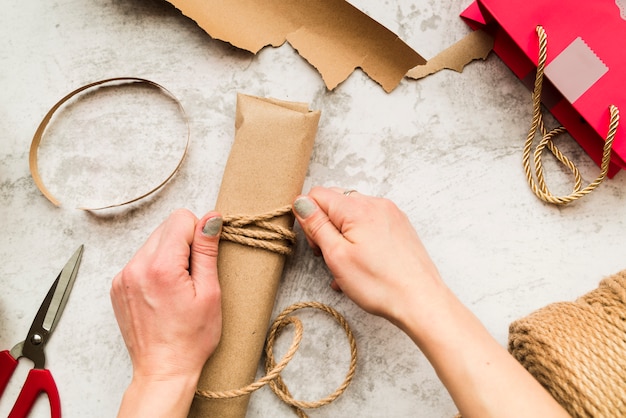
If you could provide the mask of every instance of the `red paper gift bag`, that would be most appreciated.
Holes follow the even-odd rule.
[[[517,76],[531,88],[535,82],[540,49],[536,27],[540,26],[544,28],[549,40],[545,68],[545,80],[541,97],[544,105],[568,131],[596,163],[600,166],[611,119],[610,105],[626,110],[626,90],[622,88],[626,74],[626,55],[622,50],[623,41],[626,37],[626,0],[596,0],[592,2],[579,0],[476,0],[461,15],[473,29],[481,29],[495,36],[494,51]],[[626,168],[626,125],[616,127],[608,173],[609,177]]]

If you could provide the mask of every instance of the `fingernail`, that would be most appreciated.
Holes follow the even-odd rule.
[[[309,197],[303,196],[295,200],[294,205],[294,209],[299,216],[304,219],[308,217],[314,213],[317,207],[313,201]]]
[[[214,237],[219,233],[223,223],[223,219],[218,216],[207,220],[202,230],[203,234],[210,237]]]

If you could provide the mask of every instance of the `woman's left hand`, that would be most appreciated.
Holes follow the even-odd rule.
[[[186,416],[202,367],[217,346],[221,333],[221,298],[217,270],[217,258],[222,219],[218,213],[210,212],[199,221],[192,213],[186,210],[177,210],[170,215],[152,234],[123,270],[114,278],[110,293],[115,314],[133,365],[133,379],[125,395],[120,412],[120,416]],[[168,398],[177,405],[164,405]],[[152,399],[146,403],[146,396]],[[158,415],[151,415],[152,410]]]

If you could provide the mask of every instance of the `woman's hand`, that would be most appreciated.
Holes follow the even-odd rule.
[[[340,290],[366,311],[386,318],[396,324],[403,315],[403,311],[416,302],[414,298],[422,296],[427,304],[429,292],[445,289],[435,266],[430,259],[415,230],[404,213],[390,200],[366,196],[354,191],[346,196],[341,189],[316,187],[307,195],[298,197],[294,203],[294,211],[314,251],[323,256],[326,263],[334,276],[333,288]]]
[[[172,213],[152,234],[123,270],[114,278],[110,293],[115,314],[133,365],[133,379],[124,397],[119,416],[186,416],[189,408],[202,367],[217,346],[221,333],[221,303],[217,269],[217,253],[222,220],[218,213],[212,212],[204,216],[200,221],[189,211],[179,210]]]
[[[398,326],[414,341],[427,357],[451,395],[464,417],[492,417],[567,417],[566,413],[529,373],[495,341],[481,323],[454,295],[445,285],[407,217],[389,200],[365,196],[355,192],[345,195],[342,189],[316,187],[306,196],[299,196],[294,203],[294,212],[315,252],[323,256],[334,277],[333,287],[344,292],[352,300],[368,312],[385,317]]]

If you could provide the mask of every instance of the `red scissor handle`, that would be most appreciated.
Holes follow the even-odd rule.
[[[26,380],[14,406],[10,413],[8,418],[26,418],[39,394],[46,393],[50,404],[51,418],[61,418],[61,413],[60,400],[57,387],[49,370],[41,369],[30,369]]]
[[[18,361],[12,356],[8,350],[0,351],[0,397],[5,389],[8,383],[18,364]]]

